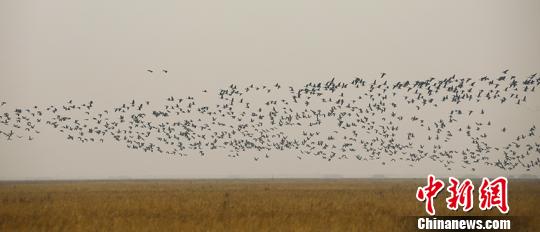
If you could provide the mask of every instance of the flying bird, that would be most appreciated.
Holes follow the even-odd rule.
[[[522,121],[533,125],[520,132],[514,128],[510,134],[503,126],[502,133],[498,132],[503,124],[492,119],[493,113],[512,109],[507,107],[526,107],[532,101],[539,98],[533,90],[540,82],[540,78],[535,75],[508,78],[492,77],[467,78],[454,75],[448,77],[419,79],[381,80],[387,73],[382,72],[381,76],[369,79],[355,78],[350,81],[340,81],[333,78],[325,81],[313,80],[298,86],[281,88],[283,83],[268,85],[252,82],[244,85],[234,84],[224,85],[201,98],[196,95],[169,96],[151,105],[149,100],[133,98],[124,102],[115,103],[109,108],[98,107],[94,99],[81,104],[72,101],[44,106],[19,107],[11,110],[3,108],[0,112],[0,139],[15,140],[38,140],[45,127],[63,134],[71,142],[88,143],[109,141],[120,144],[129,149],[152,153],[159,153],[183,157],[196,152],[204,156],[212,149],[236,160],[243,154],[253,154],[254,161],[265,162],[260,157],[269,158],[268,152],[279,151],[290,153],[301,159],[310,155],[329,162],[353,158],[354,162],[375,161],[374,164],[387,166],[391,162],[399,162],[412,167],[428,159],[447,169],[466,167],[475,172],[482,165],[493,166],[506,170],[540,168],[540,145],[534,122]],[[501,108],[497,110],[481,108],[477,111],[473,111],[479,104]],[[493,142],[492,136],[499,136],[501,141]]]

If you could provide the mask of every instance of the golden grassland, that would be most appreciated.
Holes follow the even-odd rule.
[[[0,231],[409,231],[414,229],[417,220],[408,216],[425,216],[424,205],[415,199],[416,188],[425,184],[425,180],[357,180],[347,179],[325,180],[152,180],[130,181],[58,181],[36,182],[0,182]],[[540,231],[540,182],[536,180],[510,180],[509,191],[510,216],[527,219],[519,228],[523,231]],[[475,207],[468,213],[447,210],[445,206],[446,191],[441,192],[435,203],[437,215],[481,215],[500,216],[499,210],[479,211],[477,203],[477,193],[475,189]]]

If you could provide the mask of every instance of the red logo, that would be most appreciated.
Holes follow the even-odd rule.
[[[491,181],[487,178],[482,178],[482,183],[479,189],[479,208],[482,210],[489,210],[494,207],[497,207],[501,213],[505,214],[509,212],[508,199],[508,187],[507,189],[508,180],[504,177],[499,177]],[[462,182],[453,177],[449,177],[449,185],[446,190],[451,194],[447,199],[446,197],[447,208],[451,210],[457,210],[461,206],[465,212],[470,211],[473,207],[474,201],[473,197],[474,185],[470,179],[466,179]],[[445,187],[444,182],[435,178],[435,176],[430,174],[427,179],[427,186],[419,187],[416,193],[417,200],[425,203],[425,208],[427,213],[432,216],[435,215],[434,200],[438,194]]]

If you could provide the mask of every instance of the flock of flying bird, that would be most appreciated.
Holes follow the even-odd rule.
[[[239,86],[232,84],[216,92],[215,102],[201,102],[194,96],[179,97],[171,96],[159,103],[132,100],[111,108],[99,109],[93,100],[80,104],[70,100],[63,104],[22,108],[9,108],[7,102],[0,102],[0,137],[9,140],[34,140],[46,126],[64,134],[67,140],[82,143],[111,141],[122,144],[129,149],[183,156],[194,154],[205,156],[212,150],[234,158],[243,155],[251,155],[255,161],[270,157],[271,152],[282,151],[301,159],[312,155],[325,160],[346,159],[377,162],[385,166],[397,161],[412,166],[424,160],[431,160],[450,170],[455,167],[475,169],[482,165],[492,166],[507,170],[519,168],[529,170],[540,167],[540,141],[533,123],[524,131],[505,126],[489,115],[516,107],[526,106],[530,99],[539,100],[534,90],[540,83],[540,76],[534,74],[521,78],[511,75],[506,70],[494,77],[464,78],[453,76],[441,79],[431,78],[423,80],[405,81],[388,80],[383,73],[375,79],[355,78],[347,82],[335,81],[311,82],[298,88],[279,84]]]

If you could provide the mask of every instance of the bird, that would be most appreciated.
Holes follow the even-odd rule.
[[[237,159],[244,154],[253,154],[254,161],[265,162],[258,157],[269,158],[268,152],[285,151],[294,155],[301,160],[310,155],[328,162],[356,157],[353,162],[378,161],[372,164],[386,166],[391,162],[403,162],[405,167],[419,165],[424,160],[430,160],[449,170],[465,166],[474,172],[481,165],[492,166],[506,170],[540,168],[540,162],[531,164],[525,162],[540,156],[539,138],[534,125],[520,132],[513,128],[511,133],[506,133],[506,127],[496,134],[502,123],[492,120],[493,113],[512,109],[507,107],[523,107],[538,98],[532,90],[536,85],[540,85],[540,77],[531,76],[506,78],[484,76],[475,78],[452,76],[437,78],[433,77],[404,80],[378,80],[387,74],[382,72],[380,77],[367,78],[357,78],[347,81],[341,81],[335,78],[309,81],[297,86],[282,87],[283,83],[266,85],[254,82],[243,85],[233,83],[218,87],[215,95],[210,94],[185,96],[180,93],[156,101],[131,99],[124,102],[117,102],[111,107],[100,106],[92,98],[81,105],[71,100],[66,103],[8,109],[2,107],[0,113],[0,139],[14,140],[28,138],[27,142],[39,139],[45,132],[38,128],[47,127],[65,135],[70,142],[87,143],[111,141],[122,145],[127,149],[185,157],[191,153],[204,155],[212,149],[226,154],[230,159]],[[496,110],[482,108],[478,111],[473,110],[479,104],[501,108]],[[491,139],[495,135],[505,141],[495,143]],[[495,158],[497,153],[505,154],[500,158]],[[523,121],[523,125],[535,122]],[[209,93],[205,87],[201,92]],[[451,107],[449,113],[446,106]]]

